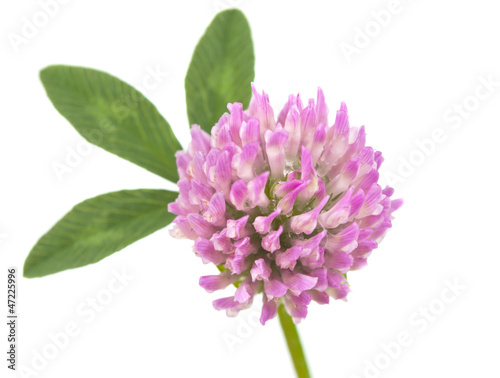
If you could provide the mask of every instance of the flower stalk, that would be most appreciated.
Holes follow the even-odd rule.
[[[278,309],[278,314],[281,326],[286,340],[290,355],[294,365],[298,378],[311,378],[303,349],[301,344],[299,335],[295,325],[292,319],[285,309],[283,305],[280,305]]]

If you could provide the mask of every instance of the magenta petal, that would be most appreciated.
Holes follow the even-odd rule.
[[[209,293],[219,290],[224,289],[231,284],[237,281],[239,276],[235,275],[232,275],[230,272],[226,271],[217,275],[201,276],[199,282],[200,286],[204,288]]]
[[[352,155],[354,155],[358,154],[365,145],[366,139],[366,135],[365,128],[366,127],[362,126],[358,129],[357,129],[355,134],[353,138],[350,139],[354,139],[354,142],[351,144],[349,149]]]
[[[313,300],[319,304],[328,304],[329,302],[329,296],[326,292],[322,291],[315,290],[311,290],[310,293],[312,296],[312,300]]]
[[[379,172],[375,170],[373,170],[366,174],[358,185],[358,191],[359,189],[366,193],[369,191],[372,186],[378,182],[379,178]]]
[[[201,215],[196,213],[192,213],[187,216],[188,221],[192,228],[196,233],[198,235],[205,238],[209,239],[217,230],[214,226],[207,222]]]
[[[228,151],[223,151],[219,156],[216,164],[212,174],[210,180],[212,184],[217,191],[221,191],[224,195],[228,195],[229,193],[232,174],[231,161],[230,155]]]
[[[320,225],[326,228],[335,228],[341,224],[346,223],[349,217],[351,207],[352,189],[351,187],[335,204],[331,209],[320,214],[318,218]]]
[[[241,103],[236,102],[234,103],[230,103],[226,106],[230,113],[229,122],[229,130],[231,134],[232,139],[236,144],[241,145],[241,140],[239,132],[243,119],[243,111]]]
[[[269,174],[269,172],[264,172],[257,177],[249,181],[247,185],[248,189],[248,199],[252,207],[260,206],[263,207],[268,206],[269,200],[265,193],[265,189]]]
[[[307,255],[300,258],[300,261],[302,265],[309,268],[314,269],[322,267],[325,261],[324,255],[325,249],[324,247],[317,247],[319,248],[315,248],[309,253]]]
[[[357,177],[361,177],[373,170],[376,170],[376,164],[374,161],[374,155],[375,153],[372,147],[365,147],[360,151],[359,155],[360,163],[360,169]]]
[[[381,151],[376,151],[374,154],[374,160],[377,165],[376,169],[378,170],[383,162],[384,160],[383,156],[382,155]]]
[[[223,230],[214,234],[211,239],[210,239],[214,246],[216,250],[219,250],[224,252],[225,253],[231,251],[232,253],[233,247],[232,242],[227,236],[227,229],[223,229]]]
[[[214,190],[212,188],[196,179],[192,179],[190,183],[191,184],[190,197],[190,202],[194,204],[199,204],[205,207],[208,205],[211,199],[214,194]],[[224,209],[225,212],[225,206]]]
[[[317,219],[320,212],[326,204],[328,202],[329,196],[326,196],[314,209],[306,213],[294,216],[290,220],[290,227],[293,232],[298,234],[299,233],[311,234],[315,230],[317,226]]]
[[[288,99],[286,103],[283,107],[278,116],[277,123],[284,125],[286,121],[286,119],[290,114],[295,107],[299,113],[299,115],[303,107],[300,99],[300,95],[296,96],[292,94],[288,96]]]
[[[264,92],[261,94],[258,93],[253,83],[251,84],[253,93],[249,106],[248,111],[249,116],[259,119],[261,127],[261,136],[265,130],[274,130],[275,126],[274,112],[270,104],[268,95]]]
[[[256,217],[254,223],[253,221],[253,225],[256,231],[261,234],[266,234],[270,231],[271,225],[274,219],[280,214],[280,210],[279,209],[266,216],[260,216]]]
[[[360,229],[359,232],[358,241],[360,241],[368,239],[373,232],[373,230],[368,228],[364,228],[366,229]]]
[[[254,118],[250,118],[247,122],[242,122],[240,130],[240,136],[242,143],[242,147],[249,143],[256,142],[254,141],[259,141],[260,137],[260,124],[258,119]]]
[[[281,123],[289,134],[289,136],[285,145],[285,154],[286,158],[293,158],[298,154],[301,141],[300,118],[300,114],[298,108],[295,106],[293,106],[287,116],[285,121]]]
[[[198,238],[195,242],[193,249],[196,255],[202,258],[205,263],[210,262],[214,263],[216,265],[222,264],[225,260],[225,256],[221,252],[214,249],[212,242],[206,239],[202,238]]]
[[[208,153],[211,147],[210,142],[210,135],[201,129],[199,125],[192,125],[191,132],[191,140],[192,146],[195,151],[201,151],[205,153]]]
[[[231,296],[231,297],[220,298],[213,301],[213,305],[216,310],[224,310],[238,305],[240,304],[233,299],[235,298]]]
[[[305,256],[312,252],[312,251],[320,246],[325,238],[327,234],[327,230],[324,230],[319,233],[308,239],[296,240],[292,241],[294,245],[299,245],[304,247],[304,251],[303,256]]]
[[[286,311],[289,313],[295,323],[299,323],[301,320],[307,316],[307,305],[305,305],[295,304],[292,300],[293,296],[292,295],[288,295],[284,297],[284,303]]]
[[[329,287],[326,291],[329,295],[335,299],[345,299],[350,290],[349,286],[348,287],[347,283],[341,285],[339,288]]]
[[[306,290],[312,289],[316,285],[318,278],[299,273],[293,273],[288,270],[281,270],[281,274],[283,279],[283,283],[288,286],[289,289],[297,295]]]
[[[240,274],[250,267],[251,263],[246,257],[242,255],[238,255],[234,254],[226,258],[226,262],[224,266],[225,268],[230,270],[232,273],[236,274]]]
[[[313,179],[316,175],[314,171],[314,169],[311,154],[309,150],[306,147],[302,146],[301,157],[301,179],[305,181]]]
[[[251,300],[252,300],[258,288],[259,284],[259,282],[252,282],[251,278],[247,277],[243,282],[241,282],[236,291],[234,297],[237,302],[242,303],[247,303]]]
[[[277,311],[279,304],[277,299],[275,299],[267,300],[265,293],[263,296],[263,305],[260,320],[260,322],[263,326],[269,320],[275,317],[277,313]]]
[[[354,196],[352,196],[351,201],[349,216],[350,220],[351,219],[357,216],[364,202],[365,198],[365,194],[363,190],[358,190]]]
[[[325,267],[330,268],[336,269],[343,273],[347,272],[353,264],[353,257],[348,253],[337,251],[329,253],[325,256]]]
[[[188,153],[184,151],[178,151],[175,153],[177,169],[179,176],[180,180],[188,177],[189,175],[187,172],[188,166],[192,159],[192,156]]]
[[[253,142],[244,146],[240,153],[235,155],[233,158],[232,165],[235,170],[236,168],[237,176],[247,181],[254,178],[256,174],[255,166],[262,167],[263,161],[262,153],[261,152],[259,142]]]
[[[359,227],[357,223],[353,222],[353,223],[335,235],[328,235],[327,240],[326,248],[332,251],[337,250],[350,253],[357,247],[357,241],[359,234]]]
[[[293,270],[297,262],[298,258],[302,255],[303,247],[301,246],[294,246],[283,252],[278,252],[276,258],[276,264],[283,269],[288,269]]]
[[[255,248],[252,244],[250,240],[250,237],[245,237],[242,239],[234,242],[235,252],[234,250],[235,255],[242,256],[246,257],[255,252]]]
[[[248,190],[247,186],[243,180],[239,180],[232,184],[230,191],[229,198],[230,202],[235,206],[235,208],[241,211],[245,210],[247,207],[246,202],[248,198]]]
[[[172,202],[167,205],[167,210],[171,213],[177,215],[185,215],[185,210],[184,212],[177,201],[176,202]]]
[[[368,256],[373,249],[377,248],[378,244],[375,240],[370,239],[367,239],[363,240],[358,240],[358,247],[350,254],[354,257],[368,257]]]
[[[302,143],[309,148],[314,135],[314,133],[318,123],[317,115],[316,114],[314,100],[310,99],[307,106],[302,111],[300,115],[301,117],[301,134],[303,137]]]
[[[209,204],[208,209],[204,212],[203,217],[205,220],[215,226],[219,226],[220,227],[226,225],[226,215],[225,217],[226,209],[226,205],[224,197],[222,193],[217,193],[212,196]]]
[[[219,149],[223,149],[226,144],[233,142],[232,138],[231,133],[227,124],[223,124],[220,128],[212,128],[212,136],[213,146]],[[228,115],[227,114],[223,116],[222,116],[220,121],[219,122],[224,119],[226,120],[230,117],[224,117]],[[215,133],[213,132],[216,131]]]
[[[320,166],[317,171],[322,175],[327,174],[330,170],[346,152],[348,148],[349,136],[349,127],[347,109],[342,102],[341,107],[337,114],[334,126],[327,130],[325,144],[325,148],[320,158]]]
[[[317,190],[314,194],[313,196],[314,198],[313,206],[317,206],[326,195],[326,190],[325,185],[322,179],[318,178],[317,181],[317,185],[318,189]]]
[[[242,304],[234,300],[234,297],[225,297],[227,298],[222,298],[215,300],[212,302],[215,309],[220,311],[221,310],[226,310],[226,315],[230,317],[233,317],[237,315],[240,311],[248,306],[248,304]]]
[[[290,300],[297,305],[302,305],[306,306],[309,305],[312,299],[312,295],[309,292],[305,291],[300,294],[301,295],[294,296],[290,296]]]
[[[288,177],[288,181],[283,181],[279,182],[275,185],[273,189],[274,195],[278,198],[282,198],[296,189],[300,186],[304,184],[304,180],[296,180],[295,177],[290,177],[290,175]],[[292,172],[291,175],[295,176],[295,172]]]
[[[261,258],[254,261],[253,266],[250,272],[252,279],[253,283],[257,280],[264,280],[264,281],[268,280],[270,276],[272,271],[270,265],[262,258]]]
[[[206,156],[205,167],[204,169],[207,175],[207,177],[209,176],[208,171],[209,173],[210,168],[215,166],[217,162],[218,158],[220,154],[220,150],[216,149],[212,149]]]
[[[316,285],[312,288],[318,291],[324,291],[328,287],[327,274],[327,269],[321,268],[323,269],[316,269],[314,270],[309,274],[313,277],[317,277],[318,279]]]
[[[264,291],[269,298],[278,298],[284,296],[288,290],[288,287],[282,282],[277,279],[271,279],[269,280],[264,282]]]
[[[364,257],[354,257],[353,262],[353,264],[350,269],[351,271],[358,270],[364,268],[367,264],[366,258]]]
[[[319,124],[314,135],[310,149],[311,153],[312,164],[316,164],[317,163],[323,151],[324,146],[326,138],[326,132],[325,127],[323,124]]]
[[[192,177],[193,178],[198,180],[204,184],[208,184],[207,177],[206,173],[203,167],[205,163],[206,159],[206,155],[200,151],[196,151],[192,160],[188,168],[188,170]]]
[[[326,104],[324,94],[321,88],[318,87],[316,105],[316,112],[318,119],[318,123],[325,125],[329,124],[328,123],[328,111],[329,113],[328,107]]]
[[[391,197],[394,193],[394,189],[392,187],[386,186],[382,191],[383,194],[387,197]]]
[[[345,279],[343,275],[339,272],[335,270],[329,269],[327,271],[327,279],[328,285],[329,287],[338,288],[345,282]]]
[[[360,158],[353,158],[346,164],[339,175],[338,175],[330,181],[326,187],[327,192],[334,196],[347,190],[351,184],[356,178],[358,174],[360,167]]]
[[[285,162],[285,151],[284,147],[289,135],[287,131],[281,127],[278,127],[274,132],[269,130],[265,133],[266,143],[266,152],[271,172],[271,177],[276,178],[282,178],[284,174]]]
[[[278,229],[279,230],[272,231],[267,235],[263,238],[261,244],[264,249],[272,253],[280,248],[280,235],[282,234],[283,230],[283,226],[280,225]]]
[[[301,180],[309,182],[308,184],[299,194],[298,198],[300,203],[305,203],[309,201],[313,195],[317,192],[318,188],[318,178],[315,170],[313,165],[312,158],[311,154],[308,149],[303,146],[302,145],[301,163]]]
[[[309,185],[310,181],[307,181],[302,183],[283,197],[279,202],[277,206],[280,209],[281,213],[285,215],[292,211],[294,206],[295,201],[300,192],[306,188]]]
[[[383,198],[382,191],[381,187],[377,184],[373,184],[369,191],[366,193],[365,200],[356,218],[362,218],[371,215],[378,215],[383,210],[383,206],[379,203]]]
[[[173,237],[178,238],[187,238],[195,241],[198,237],[198,235],[195,231],[191,226],[187,218],[183,216],[177,216],[173,222],[174,226],[170,233]]]
[[[227,221],[227,227],[226,236],[233,239],[239,239],[246,236],[244,233],[245,226],[247,225],[249,217],[248,215],[245,216],[236,220],[231,219]]]
[[[394,211],[398,210],[403,204],[403,199],[396,199],[398,200],[393,200],[391,203],[391,212]]]

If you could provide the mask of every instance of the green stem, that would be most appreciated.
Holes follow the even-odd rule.
[[[308,368],[304,353],[301,344],[299,336],[295,325],[292,319],[285,309],[283,305],[279,305],[278,312],[280,322],[288,347],[298,378],[311,378]]]

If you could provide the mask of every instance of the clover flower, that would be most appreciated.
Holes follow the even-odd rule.
[[[251,305],[256,294],[263,293],[263,306],[260,320],[262,324],[274,317],[281,302],[296,323],[306,317],[308,306],[312,300],[320,304],[328,304],[330,298],[345,299],[350,290],[345,273],[365,266],[367,258],[391,226],[392,212],[401,206],[402,200],[391,200],[393,188],[381,189],[378,170],[383,160],[381,153],[365,145],[365,128],[350,128],[346,105],[342,103],[332,127],[328,123],[328,110],[322,90],[318,89],[316,103],[313,98],[304,106],[299,96],[290,95],[287,102],[276,118],[266,93],[259,94],[252,84],[253,94],[248,110],[243,111],[241,103],[228,104],[229,113],[224,113],[209,135],[194,124],[191,130],[192,140],[187,150],[177,152],[179,197],[169,205],[169,211],[177,215],[171,232],[172,236],[194,239],[194,252],[206,263],[213,263],[221,270],[220,274],[201,277],[199,283],[208,292],[224,289],[233,283],[237,287],[233,296],[218,299],[213,302],[214,307],[232,316]]]

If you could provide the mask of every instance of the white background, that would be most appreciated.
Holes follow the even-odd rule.
[[[384,152],[383,174],[397,176],[396,196],[406,199],[386,239],[370,258],[368,267],[349,276],[352,289],[348,302],[336,301],[327,306],[311,305],[309,314],[299,327],[314,377],[497,377],[500,333],[498,218],[498,155],[500,86],[479,89],[482,100],[473,100],[481,78],[500,82],[499,9],[492,0],[458,1],[404,0],[385,26],[375,29],[373,12],[388,9],[389,1],[191,1],[68,1],[17,52],[7,36],[21,33],[25,17],[30,20],[42,9],[37,1],[3,2],[0,14],[2,31],[0,163],[2,180],[0,202],[1,265],[0,282],[6,283],[6,266],[21,266],[31,247],[72,205],[94,195],[125,188],[174,188],[162,179],[96,147],[59,180],[53,169],[54,162],[65,164],[69,149],[75,149],[83,138],[53,109],[39,81],[37,72],[47,65],[57,63],[94,67],[111,73],[138,87],[153,67],[169,73],[154,90],[144,92],[167,118],[184,146],[189,142],[183,83],[193,47],[219,8],[235,5],[244,11],[252,27],[256,57],[256,86],[269,92],[274,109],[281,107],[290,93],[300,92],[304,98],[315,96],[317,86],[323,87],[332,115],[342,101],[347,102],[353,126],[367,126],[368,144]],[[294,377],[277,319],[263,327],[245,327],[253,310],[231,319],[213,309],[211,303],[219,294],[207,294],[198,285],[198,276],[215,273],[215,268],[201,263],[191,252],[191,242],[173,240],[164,229],[97,264],[39,279],[19,279],[19,364],[33,369],[33,357],[50,349],[50,335],[61,333],[68,324],[76,324],[80,332],[35,375],[39,377]],[[76,310],[107,287],[115,272],[124,269],[134,277],[89,323]],[[348,60],[340,47],[343,42],[354,45],[356,34],[368,27],[373,37]],[[383,345],[396,341],[401,332],[409,334],[413,342],[391,357],[384,357]],[[465,285],[448,305],[440,299],[447,281]],[[441,133],[446,141],[428,147],[429,157],[419,152],[416,142]],[[452,122],[442,117],[464,102],[471,112]],[[0,350],[5,357],[7,327],[0,330]],[[418,311],[430,305],[433,321],[427,321]],[[1,288],[0,314],[6,313],[5,288]],[[229,348],[228,337],[241,342]],[[2,356],[1,375],[8,369]]]

